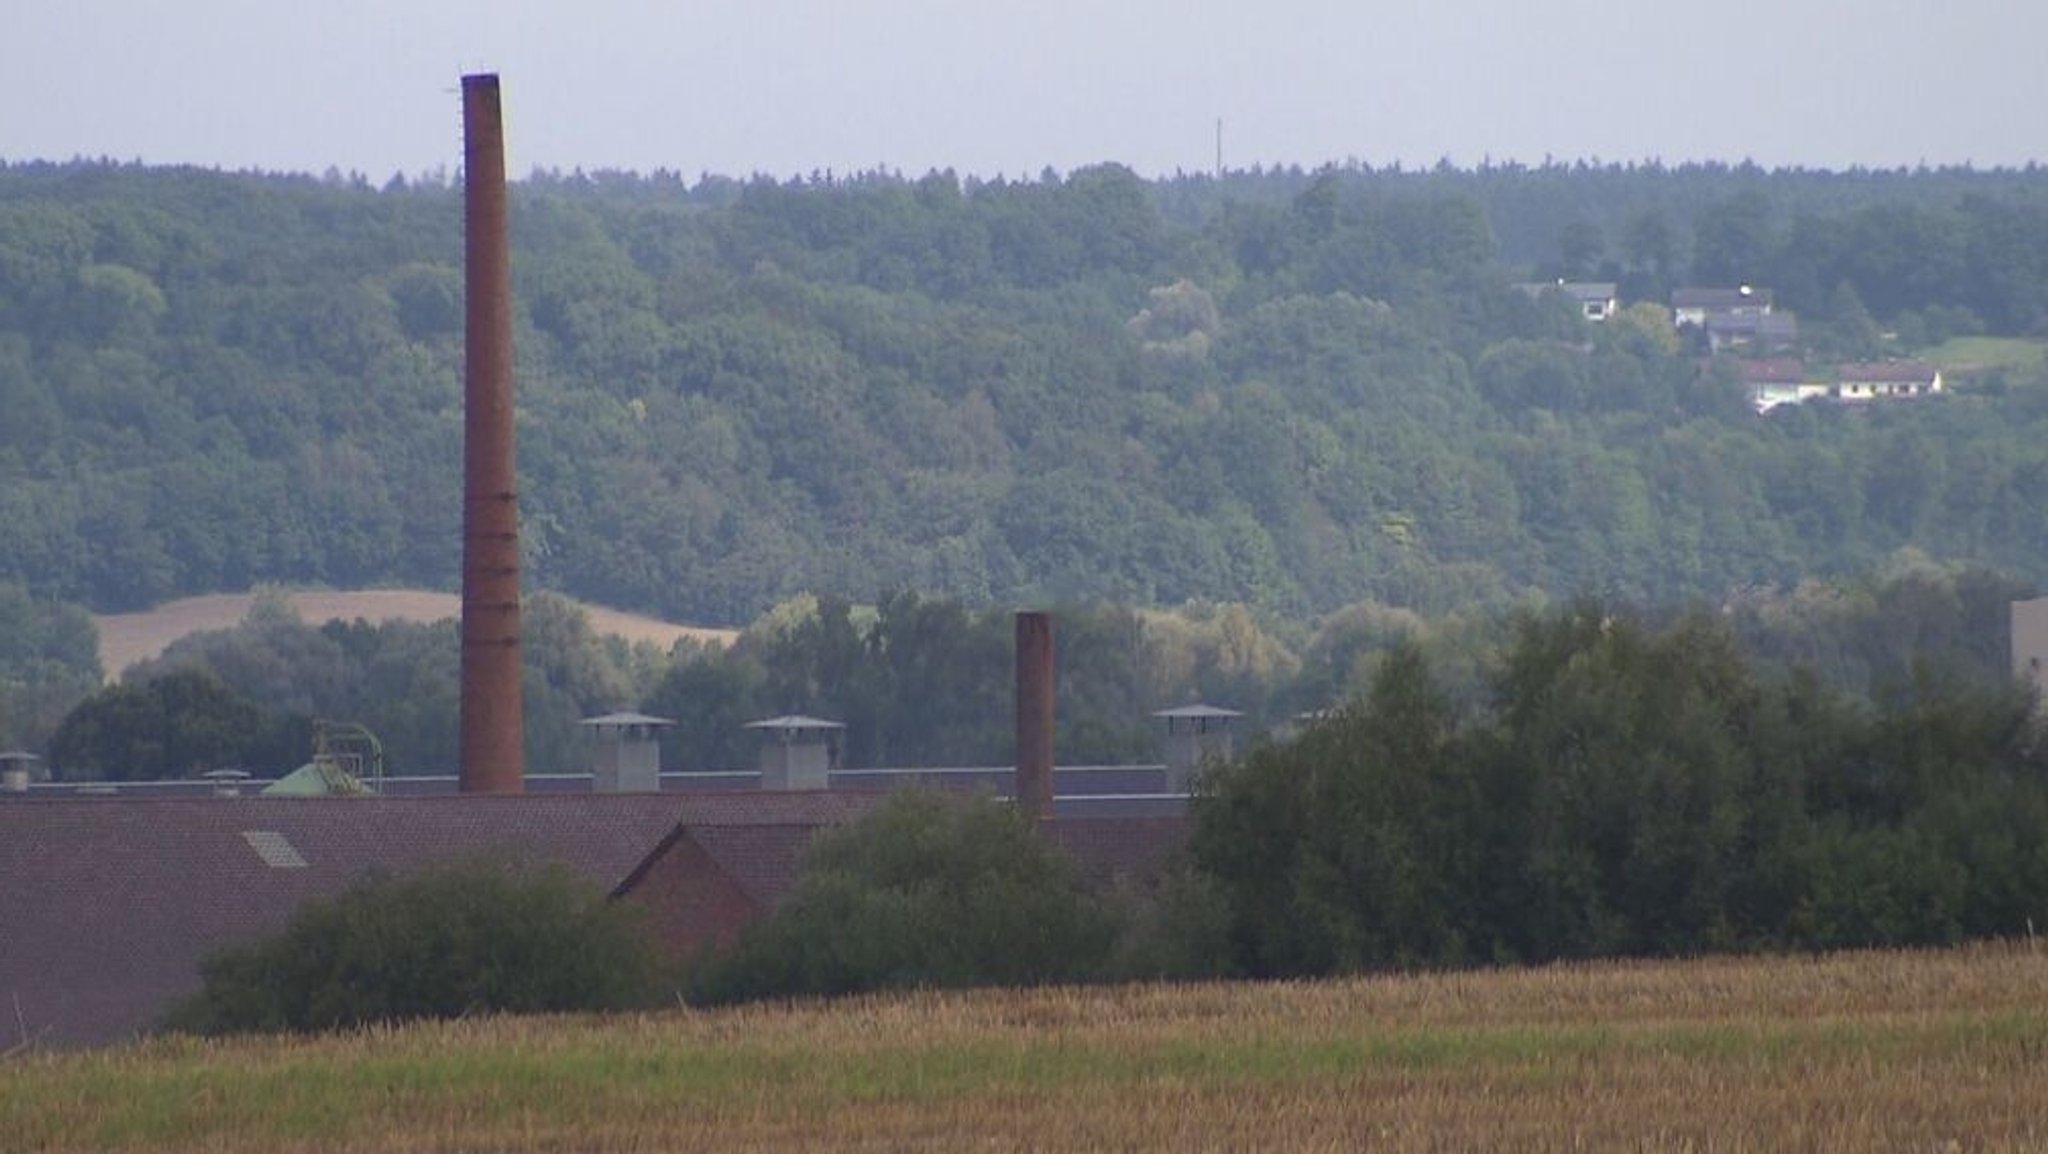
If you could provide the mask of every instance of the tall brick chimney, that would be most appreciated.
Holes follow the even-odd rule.
[[[463,76],[466,327],[463,553],[461,636],[460,785],[461,792],[517,794],[523,791],[523,721],[518,520],[515,470],[511,298],[506,182],[499,83],[495,73]]]
[[[1053,617],[1045,612],[1019,612],[1015,618],[1016,657],[1015,676],[1016,716],[1016,803],[1027,816],[1037,821],[1052,816],[1055,708],[1055,662]]]

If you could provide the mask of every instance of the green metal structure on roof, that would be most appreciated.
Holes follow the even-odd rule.
[[[332,764],[316,760],[305,764],[261,790],[262,796],[281,797],[358,796],[372,792],[361,780]]]

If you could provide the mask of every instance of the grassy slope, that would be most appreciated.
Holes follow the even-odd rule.
[[[1967,375],[2000,368],[2027,370],[2039,368],[2048,356],[2048,345],[2041,341],[2017,338],[1977,337],[1958,337],[1923,351],[1920,355],[1946,372]]]
[[[2039,1149],[2048,1146],[2048,956],[2017,946],[1943,952],[1584,966],[1298,984],[1115,988],[879,998],[830,1004],[592,1019],[469,1021],[314,1041],[160,1042],[96,1054],[34,1057],[0,1066],[0,1131],[10,1149],[290,1150],[993,1149],[1359,1148]]]

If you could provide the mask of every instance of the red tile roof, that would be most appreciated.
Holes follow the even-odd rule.
[[[884,795],[876,791],[829,791],[375,798],[75,798],[17,801],[0,806],[0,1001],[37,1045],[59,1047],[116,1042],[146,1030],[172,999],[197,988],[199,964],[210,952],[280,931],[301,902],[336,895],[374,869],[403,872],[462,857],[498,854],[517,861],[562,863],[618,895],[647,904],[656,933],[677,950],[727,936],[780,901],[795,882],[803,853],[818,829],[857,818]],[[1099,883],[1156,878],[1186,836],[1184,816],[1056,816],[1043,827]]]
[[[693,846],[762,911],[775,905],[793,886],[805,850],[818,830],[859,818],[884,795],[881,791],[830,790],[696,795],[713,804],[693,811],[614,888],[615,895],[633,896],[650,870],[681,841]]]
[[[1740,377],[1745,384],[1755,385],[1766,384],[1804,384],[1810,377],[1803,362],[1795,359],[1778,358],[1742,360],[1738,366]]]
[[[787,885],[807,832],[863,812],[875,795],[834,792],[481,796],[349,799],[82,799],[14,801],[0,807],[0,1001],[11,1019],[16,998],[29,1038],[48,1046],[109,1043],[145,1030],[171,999],[197,987],[197,965],[212,950],[277,932],[306,899],[336,895],[373,869],[402,872],[460,857],[500,853],[515,860],[560,862],[610,890],[620,889],[671,834],[704,838],[704,850],[739,890],[758,901],[772,901]]]
[[[1928,363],[1905,361],[1854,363],[1839,365],[1835,377],[1845,383],[1906,383],[1923,384],[1932,381],[1938,371],[1936,367]]]

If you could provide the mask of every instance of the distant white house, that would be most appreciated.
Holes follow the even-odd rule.
[[[1886,399],[1920,397],[1943,392],[1943,380],[1939,368],[1928,364],[1908,361],[1843,364],[1837,369],[1831,398],[1845,402],[1864,402]]]
[[[1797,347],[1799,330],[1796,318],[1788,313],[1735,312],[1709,315],[1702,326],[1707,334],[1709,351],[1716,354],[1734,350],[1746,350],[1752,355],[1768,355],[1792,350]]]
[[[1938,367],[1918,362],[1903,361],[1840,365],[1831,372],[1818,371],[1793,358],[1745,360],[1739,363],[1738,374],[1753,409],[1763,415],[1783,406],[1819,400],[1858,404],[1929,396],[1943,392],[1943,381]]]
[[[1533,297],[1538,297],[1550,292],[1559,292],[1571,301],[1584,319],[1594,322],[1603,322],[1612,318],[1618,311],[1617,285],[1610,282],[1573,282],[1560,279],[1552,282],[1531,282],[1516,284],[1516,288]]]

